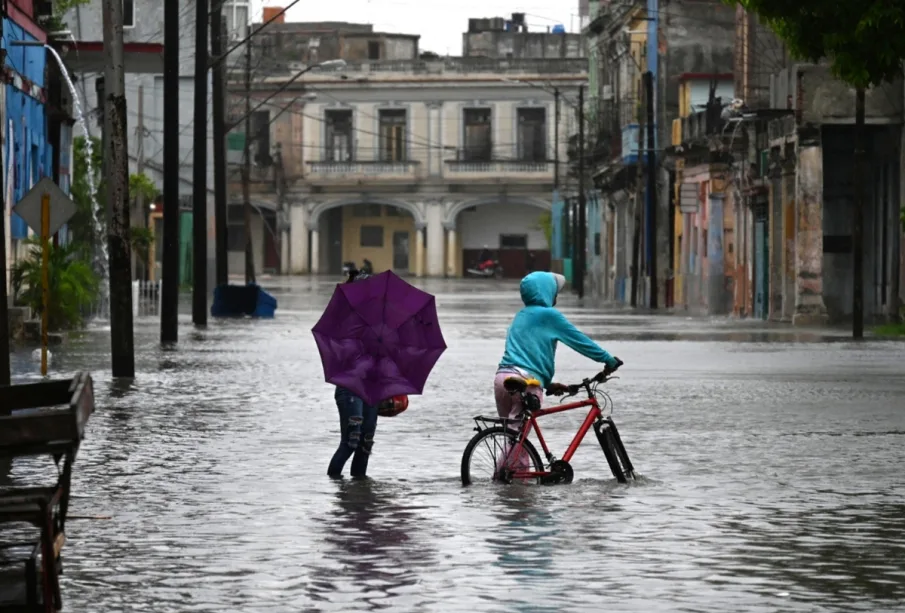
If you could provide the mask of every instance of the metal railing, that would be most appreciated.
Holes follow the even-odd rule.
[[[132,281],[132,301],[133,317],[148,317],[160,315],[161,281]],[[108,295],[93,304],[88,310],[88,319],[108,320],[110,316],[110,299]]]

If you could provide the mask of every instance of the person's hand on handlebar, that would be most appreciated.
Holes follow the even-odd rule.
[[[560,396],[569,392],[569,386],[559,383],[551,383],[548,387],[546,391],[546,396],[552,396],[550,395]]]

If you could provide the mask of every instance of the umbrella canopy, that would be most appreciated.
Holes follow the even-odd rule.
[[[359,282],[339,284],[320,319],[312,330],[321,357],[326,381],[350,390],[372,406],[385,399],[400,394],[420,394],[433,367],[446,347],[439,324],[434,296],[414,287],[389,270]]]

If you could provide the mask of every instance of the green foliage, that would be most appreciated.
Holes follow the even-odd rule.
[[[71,189],[71,196],[76,205],[76,212],[68,223],[69,229],[73,237],[73,241],[84,254],[90,256],[98,239],[93,220],[92,209],[94,205],[92,201],[88,170],[88,155],[87,142],[84,137],[76,137],[73,142],[73,169]],[[95,194],[98,206],[97,214],[100,219],[104,220],[102,176],[101,170],[103,162],[100,139],[92,138],[93,151],[92,162],[94,184],[97,190]]]
[[[69,26],[63,20],[64,15],[70,10],[78,6],[89,4],[91,0],[53,0],[53,13],[46,25],[47,30],[52,33],[66,30]]]
[[[129,181],[130,198],[133,202],[141,195],[146,206],[155,200],[160,193],[153,181],[143,174],[130,174]]]
[[[551,211],[545,211],[539,216],[537,224],[537,229],[543,232],[549,248],[552,245],[552,234],[553,232],[552,215]]]
[[[51,330],[71,329],[82,326],[84,308],[94,302],[98,296],[99,283],[97,277],[88,262],[84,260],[77,244],[71,243],[69,245],[56,247],[49,245],[49,265],[48,270],[50,289],[49,312],[49,326]],[[13,267],[11,277],[14,299],[19,304],[28,306],[37,314],[43,313],[42,278],[42,252],[40,239],[30,238],[26,240],[30,248],[27,256],[16,263]]]
[[[152,231],[148,228],[142,227],[133,227],[130,229],[131,235],[131,248],[138,256],[143,263],[147,264],[149,260],[150,247],[153,241],[154,235]]]
[[[905,2],[892,0],[723,0],[729,5],[737,4],[756,15],[787,44],[792,55],[802,60],[817,62],[825,58],[829,60],[832,74],[855,88],[866,88],[893,80],[902,73],[902,63],[905,58]]]

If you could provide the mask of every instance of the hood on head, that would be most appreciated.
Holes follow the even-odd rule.
[[[565,284],[566,280],[562,275],[546,272],[533,272],[523,278],[520,284],[520,291],[522,300],[526,306],[537,306],[552,307],[559,292]]]

